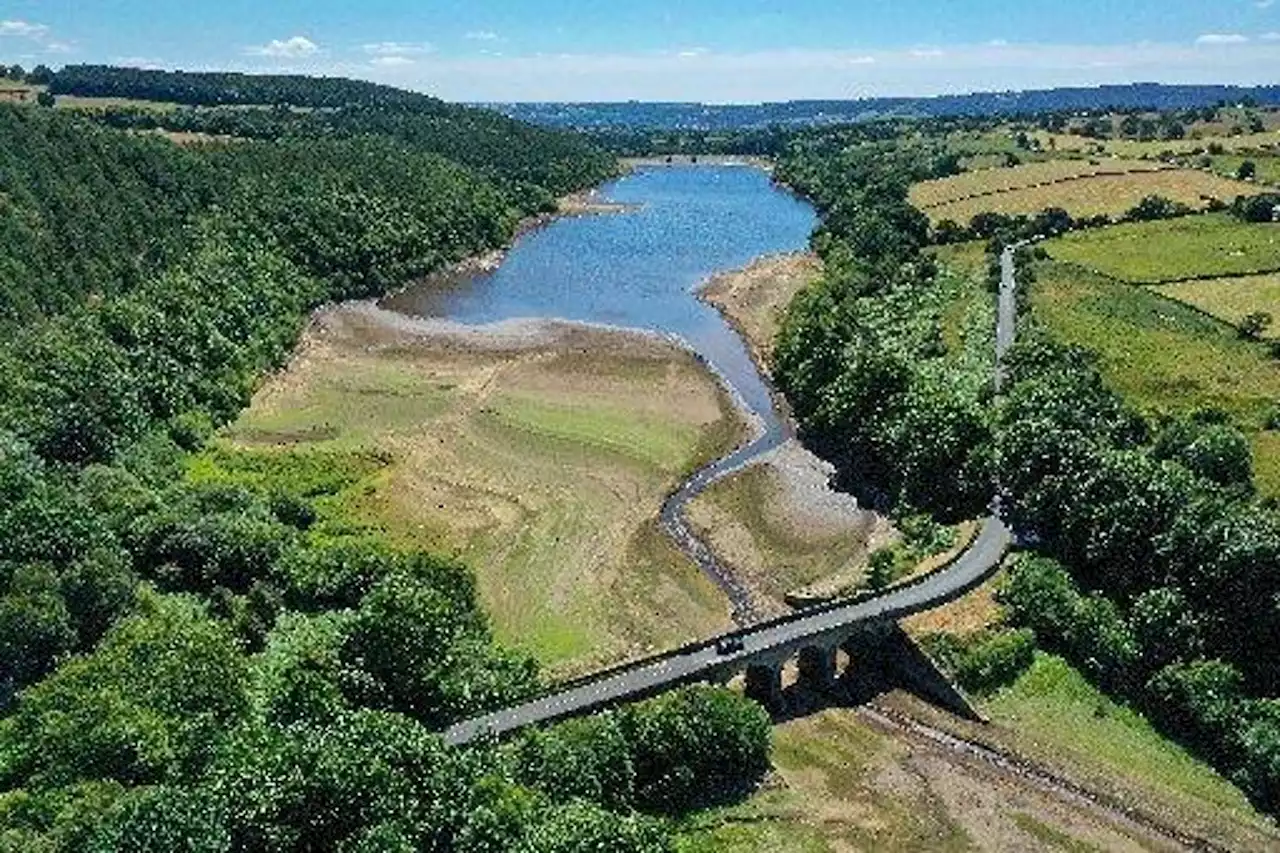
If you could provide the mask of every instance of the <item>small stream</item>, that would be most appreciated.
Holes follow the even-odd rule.
[[[600,189],[602,199],[636,206],[633,212],[560,218],[519,238],[498,269],[444,285],[435,280],[388,298],[383,306],[406,314],[478,324],[525,318],[549,318],[647,330],[682,339],[720,376],[738,401],[760,426],[759,435],[748,445],[696,472],[664,505],[661,518],[665,531],[729,596],[739,623],[755,618],[748,592],[688,526],[683,510],[709,486],[783,443],[788,438],[786,419],[776,410],[769,385],[756,368],[743,341],[718,312],[695,297],[697,286],[715,274],[741,268],[762,255],[803,250],[818,220],[811,206],[776,187],[762,170],[743,166],[666,166],[643,168]]]

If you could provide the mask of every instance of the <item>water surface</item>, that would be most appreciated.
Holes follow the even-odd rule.
[[[750,409],[763,419],[768,430],[780,426],[765,384],[755,369],[743,342],[715,310],[696,299],[695,288],[710,275],[743,267],[761,255],[804,249],[817,221],[810,205],[773,185],[767,174],[757,168],[732,166],[666,166],[641,169],[600,189],[604,199],[640,206],[635,212],[561,218],[518,239],[498,270],[443,287],[437,282],[413,288],[387,301],[387,307],[405,313],[477,324],[519,318],[556,318],[650,330],[680,336],[720,374]]]

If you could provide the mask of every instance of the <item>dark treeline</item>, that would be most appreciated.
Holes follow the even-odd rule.
[[[0,851],[663,851],[671,846],[667,817],[740,793],[767,767],[769,727],[759,707],[722,691],[694,690],[617,713],[583,735],[559,728],[502,746],[447,749],[432,732],[450,723],[541,690],[533,661],[495,645],[469,570],[452,559],[394,550],[366,527],[322,519],[317,503],[360,480],[345,456],[264,454],[244,461],[260,474],[248,481],[188,477],[190,454],[246,404],[257,379],[286,359],[311,308],[329,300],[377,295],[395,284],[509,239],[520,217],[543,210],[553,193],[610,175],[612,160],[581,142],[582,162],[561,135],[529,130],[504,141],[494,127],[485,169],[458,163],[402,134],[244,141],[185,150],[162,139],[119,133],[60,112],[0,107],[4,227],[21,229],[0,244],[7,328],[0,342],[0,772]],[[559,783],[565,762],[576,762],[575,788]]]
[[[1017,529],[1033,537],[1042,556],[1022,560],[1002,595],[1014,625],[1033,629],[1041,646],[1064,653],[1101,685],[1141,706],[1166,731],[1191,745],[1240,784],[1262,808],[1280,814],[1280,703],[1270,698],[1280,693],[1280,659],[1270,652],[1280,640],[1280,520],[1254,497],[1249,443],[1225,416],[1210,411],[1163,421],[1144,421],[1107,388],[1089,354],[1052,344],[1024,317],[1011,367],[1012,388],[998,401],[990,400],[991,359],[951,358],[940,339],[947,280],[921,251],[928,239],[927,222],[905,201],[908,184],[947,167],[926,146],[830,142],[794,146],[778,175],[817,201],[824,219],[813,244],[827,264],[827,276],[795,300],[777,346],[778,377],[806,433],[854,483],[869,482],[889,504],[907,504],[945,515],[979,512],[999,480],[1008,516]],[[1012,635],[986,648],[969,676],[978,685],[1009,661],[1026,660],[1025,641]],[[1031,257],[1023,253],[1023,286],[1032,281]]]
[[[48,90],[56,95],[133,99],[198,106],[286,105],[305,108],[328,109],[354,106],[405,109],[427,113],[445,114],[454,109],[441,100],[422,94],[368,82],[339,78],[321,78],[298,75],[256,75],[228,72],[190,72],[94,65],[67,65],[53,75]]]

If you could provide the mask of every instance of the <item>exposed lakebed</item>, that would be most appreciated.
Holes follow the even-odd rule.
[[[742,340],[715,309],[698,300],[695,288],[713,274],[742,267],[762,255],[803,249],[817,221],[810,205],[773,185],[768,175],[757,168],[732,166],[645,167],[600,189],[601,199],[636,206],[631,212],[560,218],[519,238],[497,269],[448,282],[430,281],[387,299],[384,306],[403,313],[477,325],[522,318],[552,318],[649,330],[680,337],[711,365],[771,431],[780,428],[780,418]]]
[[[818,220],[810,205],[775,186],[763,170],[741,166],[644,167],[600,189],[601,200],[629,205],[627,212],[559,218],[519,238],[496,270],[422,283],[386,300],[385,307],[406,314],[478,325],[518,319],[546,318],[638,329],[678,337],[700,355],[722,378],[761,427],[761,434],[749,445],[695,474],[663,508],[663,526],[686,552],[727,591],[740,618],[750,618],[749,595],[686,526],[682,509],[711,483],[783,443],[787,426],[745,343],[716,309],[697,299],[698,286],[718,273],[741,268],[760,256],[803,249]]]

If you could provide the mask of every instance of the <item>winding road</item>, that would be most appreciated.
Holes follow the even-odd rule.
[[[956,599],[983,583],[998,567],[1012,540],[1012,534],[1000,519],[998,501],[973,545],[948,567],[873,599],[839,603],[801,612],[617,667],[565,686],[553,694],[456,724],[444,732],[445,742],[459,746],[485,734],[499,736],[524,727],[582,715],[693,682],[722,680],[759,660],[773,660],[864,626],[894,622],[907,616],[933,609]],[[683,513],[689,502],[718,481],[743,468],[785,440],[785,429],[770,430],[743,448],[695,473],[662,509],[662,524],[677,545],[727,592],[741,621],[751,615],[749,593],[689,526]],[[1005,381],[1003,358],[1014,342],[1016,323],[1016,246],[1006,249],[1001,258],[1001,279],[996,335],[996,382],[998,391]]]

